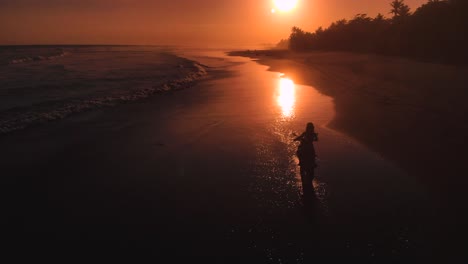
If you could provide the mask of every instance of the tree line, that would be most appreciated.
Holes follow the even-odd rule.
[[[390,4],[390,19],[379,13],[374,19],[366,14],[358,14],[351,20],[342,19],[333,23],[327,28],[320,27],[314,32],[307,32],[294,26],[288,40],[283,40],[278,44],[284,47],[288,44],[290,50],[299,51],[319,50],[360,52],[409,57],[425,60],[449,63],[466,63],[468,56],[468,0],[430,0],[412,12],[403,0],[393,0]]]

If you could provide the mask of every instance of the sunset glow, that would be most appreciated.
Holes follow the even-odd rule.
[[[355,14],[364,13],[374,18],[379,12],[390,17],[390,1],[360,0],[358,5],[355,1],[303,0],[273,0],[263,1],[241,0],[181,0],[169,1],[141,0],[137,1],[121,0],[94,0],[90,1],[70,0],[66,1],[50,0],[2,0],[0,4],[0,45],[33,44],[120,44],[143,45],[190,45],[203,47],[212,46],[230,47],[241,45],[275,44],[280,40],[289,36],[292,27],[296,26],[308,31],[314,31],[321,26],[325,28],[336,20],[353,18]],[[414,10],[428,0],[404,0]]]
[[[468,97],[468,0],[49,0],[0,0],[0,151],[5,201],[1,217],[7,225],[2,235],[7,260],[17,258],[19,253],[28,252],[54,257],[58,248],[63,256],[119,258],[122,252],[145,254],[182,264],[195,257],[253,263],[307,263],[322,259],[408,259],[417,255],[429,260],[465,256],[467,220],[462,213],[468,199],[466,172]]]
[[[274,0],[274,3],[277,9],[284,12],[290,11],[296,7],[297,5],[298,0]]]

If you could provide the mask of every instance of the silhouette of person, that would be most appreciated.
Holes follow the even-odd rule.
[[[314,169],[317,167],[315,159],[316,159],[316,154],[313,142],[318,140],[318,135],[315,131],[313,123],[309,122],[306,126],[306,131],[294,139],[294,141],[300,141],[296,154],[299,158],[299,162],[301,178],[303,189],[304,196],[310,196],[315,194],[313,187],[312,182],[314,178]]]

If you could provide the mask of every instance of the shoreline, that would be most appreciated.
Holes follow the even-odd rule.
[[[464,158],[463,151],[467,144],[465,136],[468,131],[468,123],[463,121],[464,113],[468,113],[468,108],[464,103],[464,99],[468,98],[468,93],[464,88],[468,82],[468,69],[451,66],[418,62],[407,59],[364,54],[358,54],[339,52],[317,52],[299,53],[282,50],[231,51],[227,55],[249,57],[258,63],[269,67],[269,71],[282,72],[296,83],[313,86],[320,92],[333,98],[335,102],[336,116],[328,126],[352,137],[400,166],[414,176],[432,192],[438,193],[442,200],[447,199],[451,201],[461,202],[465,196],[463,186],[466,182],[463,170]]]
[[[295,170],[291,170],[290,161],[291,149],[266,126],[272,125],[286,128],[294,124],[272,124],[271,106],[276,109],[276,102],[263,99],[272,94],[270,79],[278,75],[267,72],[265,67],[250,62],[225,68],[206,63],[213,74],[190,89],[75,115],[60,121],[19,131],[0,138],[5,164],[7,197],[12,197],[6,208],[7,221],[9,228],[6,238],[11,240],[10,247],[15,250],[51,248],[59,246],[86,245],[81,251],[102,249],[103,241],[109,250],[118,246],[127,249],[131,246],[144,250],[148,248],[164,253],[174,250],[180,254],[180,241],[184,241],[186,250],[181,255],[212,254],[212,249],[221,257],[229,254],[264,257],[273,244],[279,255],[299,256],[302,251],[311,256],[318,254],[351,254],[350,248],[345,248],[345,241],[351,241],[353,251],[369,255],[368,242],[373,241],[383,253],[398,250],[398,256],[415,255],[429,247],[442,245],[439,234],[446,230],[444,222],[435,221],[432,213],[425,210],[433,204],[420,202],[417,195],[406,194],[386,176],[379,178],[391,185],[374,182],[372,171],[365,170],[357,177],[344,177],[349,167],[373,165],[366,163],[343,164],[347,161],[339,158],[332,166],[343,165],[341,172],[334,172],[337,182],[329,182],[334,197],[327,202],[333,209],[331,215],[301,205]],[[414,251],[394,246],[395,241],[398,245],[414,245]],[[396,199],[381,195],[380,190],[394,195]],[[253,240],[258,242],[256,248],[248,247]],[[401,204],[407,197],[416,197],[407,200],[411,205]],[[412,243],[401,244],[404,236]],[[323,132],[321,142],[325,143],[327,138]],[[365,186],[374,186],[368,192]],[[251,117],[253,112],[258,112],[258,116]],[[428,246],[419,243],[427,240]],[[366,184],[363,178],[371,180]]]

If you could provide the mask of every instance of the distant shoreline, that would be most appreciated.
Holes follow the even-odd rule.
[[[270,67],[269,71],[282,72],[298,84],[304,84],[312,86],[322,93],[334,98],[336,111],[336,116],[329,126],[351,136],[399,165],[426,185],[430,191],[439,192],[444,199],[450,196],[457,200],[461,196],[465,196],[463,186],[467,181],[464,173],[459,173],[465,171],[463,155],[468,143],[465,139],[468,132],[468,124],[465,117],[468,112],[466,101],[468,97],[468,69],[447,65],[417,62],[409,59],[376,55],[341,52],[296,52],[285,50],[245,50],[228,52],[229,55],[248,57],[255,60],[259,63]]]
[[[133,47],[131,46],[140,47],[146,47],[144,46],[153,47],[174,47],[174,45],[146,45],[126,44],[0,44],[0,47],[100,47],[104,46],[105,47],[109,46],[120,47]]]

